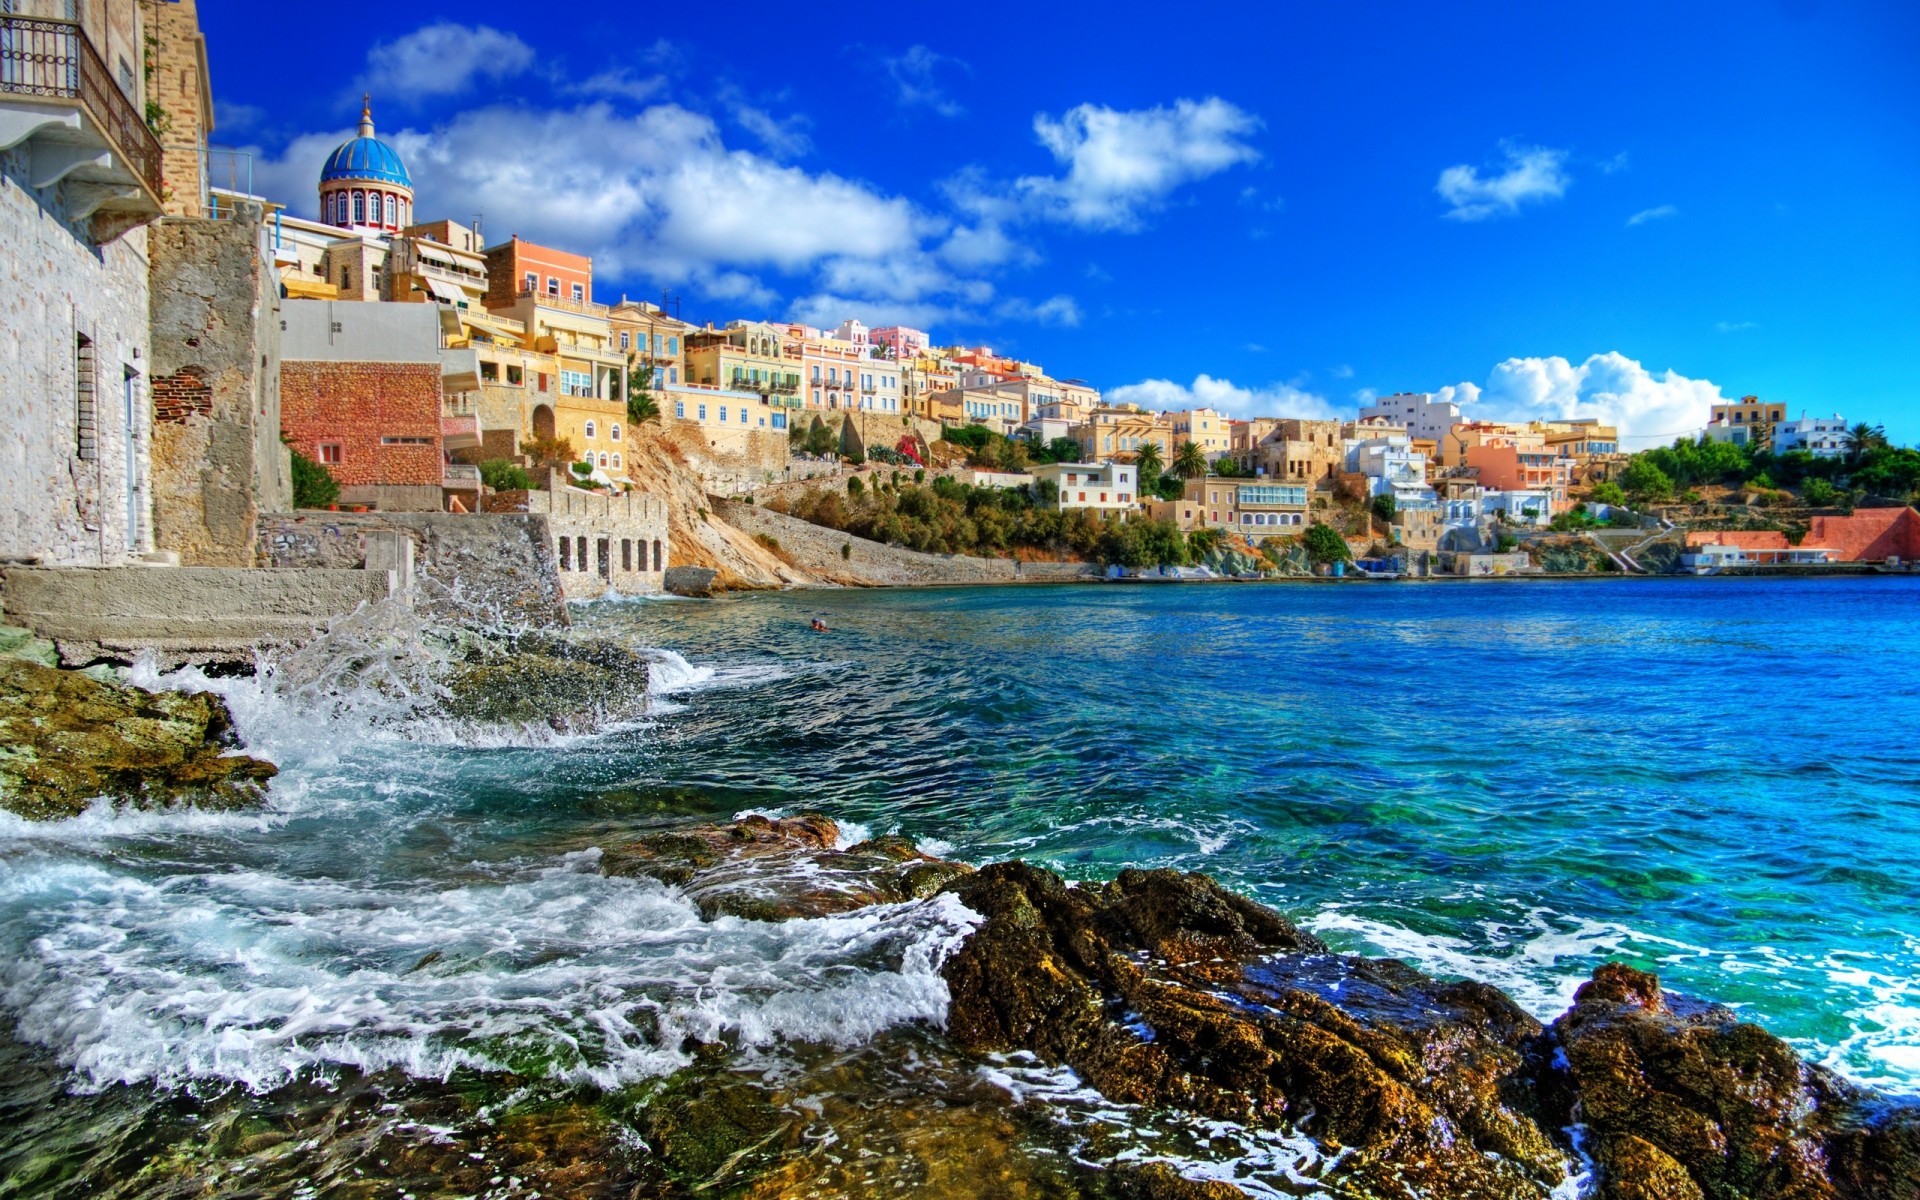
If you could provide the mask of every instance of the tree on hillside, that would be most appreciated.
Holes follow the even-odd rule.
[[[1612,506],[1624,506],[1626,502],[1626,495],[1620,485],[1611,481],[1602,481],[1594,486],[1592,490],[1592,498],[1595,502]]]
[[[1636,456],[1622,472],[1619,482],[1624,491],[1635,498],[1648,501],[1664,500],[1672,494],[1674,481],[1647,456]]]
[[[1182,444],[1176,452],[1172,464],[1173,470],[1184,478],[1190,479],[1204,476],[1208,473],[1209,463],[1203,450],[1195,442],[1187,441]]]
[[[1142,481],[1144,491],[1145,481],[1157,480],[1162,473],[1165,466],[1158,443],[1148,441],[1143,443],[1137,451],[1136,464],[1138,471],[1137,478]]]
[[[823,457],[832,451],[835,443],[833,435],[826,427],[819,415],[815,414],[802,441],[802,447],[805,452],[815,457]]]
[[[1372,498],[1371,507],[1373,515],[1383,523],[1391,525],[1397,512],[1397,499],[1391,492],[1384,492]]]
[[[630,352],[627,358],[627,389],[626,404],[629,423],[635,425],[658,421],[661,415],[657,402],[651,392],[655,369],[652,365],[637,366],[637,353]]]
[[[1889,443],[1883,427],[1863,422],[1854,425],[1843,435],[1842,444],[1850,467],[1858,468],[1874,451],[1886,448]]]
[[[576,455],[569,439],[554,437],[545,438],[535,437],[522,440],[520,448],[522,454],[528,458],[538,470],[562,467],[574,462]]]
[[[1320,563],[1346,561],[1350,556],[1350,551],[1345,539],[1330,525],[1316,522],[1307,529],[1303,539],[1303,543],[1311,560]]]
[[[1053,438],[1047,447],[1048,461],[1059,462],[1077,462],[1081,454],[1081,448],[1078,442],[1068,437]]]

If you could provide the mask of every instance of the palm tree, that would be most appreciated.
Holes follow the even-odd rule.
[[[1143,491],[1157,483],[1164,471],[1164,463],[1158,443],[1145,440],[1136,452],[1136,463],[1140,486]]]
[[[1205,476],[1208,472],[1209,464],[1204,452],[1195,442],[1187,441],[1180,446],[1174,457],[1173,466],[1176,473],[1187,479]]]
[[[627,361],[628,365],[627,407],[629,423],[633,425],[659,421],[661,416],[658,404],[650,391],[655,371],[652,365],[640,366],[636,364],[637,353],[629,353]]]
[[[1855,425],[1843,435],[1843,447],[1851,466],[1858,467],[1872,451],[1886,447],[1889,443],[1883,427],[1862,422]]]

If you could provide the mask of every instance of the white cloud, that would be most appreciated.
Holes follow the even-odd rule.
[[[1718,386],[1709,381],[1691,379],[1671,370],[1656,373],[1617,352],[1595,354],[1577,366],[1561,356],[1512,358],[1496,365],[1483,389],[1467,382],[1433,392],[1434,397],[1460,403],[1464,417],[1500,420],[1595,418],[1618,427],[1622,439],[1641,449],[1705,427],[1710,405],[1727,401]]]
[[[1563,195],[1571,181],[1565,169],[1566,151],[1502,142],[1505,170],[1482,177],[1479,169],[1462,163],[1442,170],[1435,190],[1451,206],[1445,217],[1463,222],[1517,214],[1524,204],[1555,199]]]
[[[1670,203],[1638,211],[1627,219],[1626,225],[1630,227],[1637,226],[1652,221],[1670,218],[1679,215],[1679,209]]]
[[[1064,176],[1027,176],[1015,181],[1011,194],[1035,215],[1092,229],[1137,229],[1146,213],[1158,207],[1179,187],[1260,157],[1243,139],[1262,127],[1258,118],[1215,96],[1201,101],[1182,99],[1170,106],[1124,112],[1089,103],[1077,106],[1056,119],[1042,113],[1033,120],[1036,137],[1067,170]]]
[[[1330,374],[1335,378],[1344,380],[1353,378],[1355,374],[1354,368],[1349,364],[1342,363],[1330,369]]]
[[[1723,334],[1739,332],[1758,328],[1758,323],[1751,321],[1720,321],[1715,324],[1716,331]]]
[[[938,82],[936,76],[945,66],[967,71],[968,65],[961,60],[936,53],[924,45],[916,44],[900,55],[883,59],[885,68],[894,85],[897,103],[903,108],[924,107],[943,117],[952,118],[964,115],[966,109],[950,97]]]
[[[1597,164],[1602,173],[1610,175],[1629,169],[1630,163],[1630,157],[1629,152],[1623,150],[1609,159],[1602,160]]]
[[[484,26],[467,26],[444,20],[430,24],[394,40],[375,44],[368,55],[364,86],[370,90],[414,99],[459,94],[481,79],[499,81],[524,73],[535,63],[535,51],[516,35]]]
[[[1234,418],[1266,416],[1308,419],[1332,419],[1340,415],[1326,398],[1282,382],[1259,388],[1243,388],[1227,380],[1201,374],[1188,386],[1164,379],[1151,379],[1111,389],[1106,398],[1116,404],[1136,404],[1150,410],[1183,410],[1198,407],[1212,408]]]
[[[733,116],[740,126],[760,141],[770,154],[779,159],[791,159],[806,155],[812,148],[811,139],[805,131],[810,122],[806,117],[797,115],[781,118],[774,117],[763,110],[744,104],[739,104],[733,110]]]
[[[665,89],[668,80],[662,75],[640,76],[624,68],[615,68],[592,76],[578,85],[580,91],[590,96],[604,96],[638,102],[649,100]]]

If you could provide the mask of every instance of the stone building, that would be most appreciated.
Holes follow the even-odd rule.
[[[0,561],[106,566],[138,558],[151,549],[150,487],[151,418],[146,225],[162,213],[163,165],[161,143],[145,122],[143,7],[132,0],[102,0],[79,7],[80,20],[67,19],[74,6],[55,0],[12,0],[0,14],[0,296],[0,380]]]
[[[663,590],[669,547],[668,521],[665,503],[635,492],[613,497],[562,486],[556,475],[547,490],[500,492],[481,501],[487,513],[528,513],[546,516],[567,600],[593,599],[609,595],[655,594]]]
[[[281,442],[280,363],[280,299],[271,263],[270,233],[260,204],[244,203],[226,209],[224,217],[169,216],[150,230],[153,520],[155,546],[188,566],[248,567],[255,564],[258,515],[291,508],[290,454]]]
[[[1346,450],[1339,421],[1288,419],[1277,420],[1272,430],[1252,448],[1235,455],[1241,468],[1258,472],[1271,479],[1312,484],[1332,479],[1345,466]]]
[[[341,501],[404,511],[440,511],[444,486],[470,492],[470,479],[450,484],[442,438],[443,393],[473,391],[480,385],[473,349],[444,349],[438,306],[402,303],[289,300],[283,302],[281,389],[282,426],[293,449],[326,466],[342,486]]]

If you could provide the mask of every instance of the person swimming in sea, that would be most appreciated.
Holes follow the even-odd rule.
[[[829,628],[821,618],[816,617],[811,620],[810,627],[813,632],[830,632]]]

